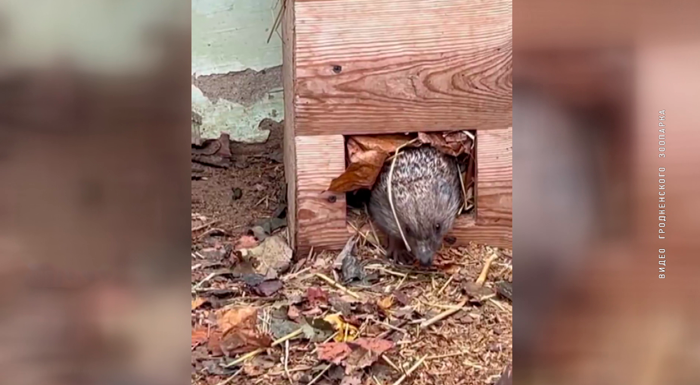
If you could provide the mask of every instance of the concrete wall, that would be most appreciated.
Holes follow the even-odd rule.
[[[277,0],[192,0],[192,88],[193,138],[216,138],[222,133],[228,133],[232,140],[247,142],[262,142],[268,139],[269,132],[258,128],[259,123],[266,117],[279,121],[283,120],[282,66],[282,43],[278,33],[274,32],[268,44],[267,40],[278,10],[281,5]]]

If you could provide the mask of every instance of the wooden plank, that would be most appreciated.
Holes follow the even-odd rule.
[[[294,0],[284,0],[284,10],[282,22],[283,52],[283,77],[285,118],[284,123],[284,141],[283,146],[284,150],[285,178],[287,186],[287,223],[290,236],[289,239],[290,245],[294,250],[296,243],[296,200],[297,196],[296,183],[296,160],[294,136],[295,132],[294,127],[295,122],[294,97]]]
[[[462,215],[456,220],[452,230],[448,235],[454,237],[456,241],[452,246],[465,246],[472,242],[479,244],[512,249],[512,227],[499,225],[481,225],[477,224],[473,215]]]
[[[512,126],[512,0],[479,1],[475,0],[399,0],[387,1],[365,0],[296,0],[295,5],[295,94],[297,135],[343,134],[370,134],[478,128],[495,129]]]
[[[477,162],[476,205],[477,213],[475,222],[479,225],[494,225],[512,227],[512,188],[513,184],[512,135],[512,128],[498,130],[478,131],[476,144],[477,154],[476,158]]]
[[[324,136],[299,136],[295,137],[296,149],[297,206],[296,210],[297,228],[296,233],[297,237],[296,248],[298,255],[305,255],[312,246],[317,250],[329,249],[333,250],[342,249],[350,235],[346,227],[346,203],[345,194],[336,194],[329,192],[323,192],[329,185],[332,179],[344,172],[345,168],[345,144],[343,135],[328,135]]]

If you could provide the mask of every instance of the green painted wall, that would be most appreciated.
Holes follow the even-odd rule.
[[[282,62],[282,42],[276,31],[268,44],[267,40],[280,4],[275,0],[192,0],[192,109],[202,117],[201,123],[193,124],[193,129],[199,130],[199,136],[203,139],[218,137],[222,133],[228,133],[234,141],[259,142],[267,139],[269,132],[258,130],[258,124],[263,118],[271,118],[278,121],[283,119],[283,97],[280,91],[282,82],[281,78],[271,85],[269,81],[260,83],[265,92],[256,92],[257,99],[244,104],[237,98],[227,98],[228,92],[222,92],[223,96],[217,95],[216,91],[204,92],[194,84],[194,78],[228,74],[226,77],[217,77],[216,81],[221,88],[226,88],[229,79],[234,92],[246,92],[248,88],[256,88],[256,83],[248,84],[246,89],[235,82],[239,72],[249,69],[259,71],[280,66]]]

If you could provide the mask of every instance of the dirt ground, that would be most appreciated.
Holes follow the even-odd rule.
[[[192,212],[206,216],[211,221],[217,221],[215,227],[225,231],[231,239],[244,234],[249,226],[257,220],[269,217],[285,199],[284,186],[284,170],[282,154],[282,142],[283,128],[282,124],[266,119],[264,128],[270,130],[270,136],[266,143],[256,144],[231,143],[232,166],[227,169],[210,167],[193,162],[193,171],[199,177],[192,180]],[[241,193],[235,193],[238,188]]]
[[[315,253],[291,260],[291,252],[286,245],[286,227],[281,227],[265,233],[249,233],[252,225],[278,215],[285,204],[282,153],[282,124],[267,122],[271,135],[267,143],[256,145],[231,144],[231,167],[217,168],[193,162],[192,199],[193,246],[192,251],[192,385],[253,384],[392,385],[405,376],[401,383],[418,385],[437,384],[494,384],[512,361],[512,306],[508,286],[512,281],[512,252],[473,245],[465,248],[445,248],[440,251],[432,270],[423,270],[389,262],[361,211],[352,209],[350,219],[358,230],[347,251]],[[288,264],[269,275],[273,269],[261,270],[261,266],[279,266],[286,256]],[[482,271],[488,271],[480,283]]]

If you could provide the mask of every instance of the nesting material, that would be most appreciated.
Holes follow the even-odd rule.
[[[475,135],[473,131],[451,131],[445,132],[418,133],[401,135],[348,136],[346,140],[347,168],[343,173],[331,181],[328,190],[337,193],[352,192],[364,189],[370,190],[374,185],[385,163],[393,164],[403,148],[429,145],[448,155],[456,158],[459,170],[464,204],[459,213],[467,213],[472,211],[474,207],[475,153]]]

